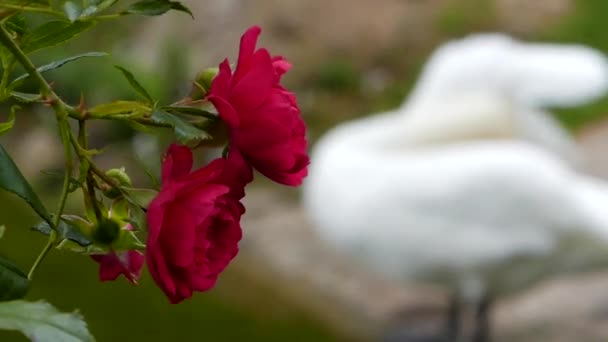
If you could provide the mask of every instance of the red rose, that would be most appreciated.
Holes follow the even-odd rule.
[[[192,153],[188,147],[172,145],[169,149],[162,165],[162,187],[158,195],[150,204],[147,211],[148,233],[146,252],[146,260],[152,277],[173,304],[192,296],[192,291],[204,291],[213,287],[219,275],[238,253],[238,243],[242,236],[240,221],[244,208],[239,201],[244,193],[242,189],[249,180],[250,172],[245,165],[238,165],[238,159],[216,159],[206,166],[190,173],[193,164]]]
[[[132,283],[136,284],[140,276],[144,261],[144,256],[141,252],[133,250],[118,252],[112,252],[102,255],[91,255],[92,259],[99,263],[99,277],[101,281],[112,281],[122,274]],[[129,223],[124,229],[131,230],[132,228]]]
[[[219,73],[213,80],[208,99],[216,108],[220,116],[229,126],[231,142],[230,148],[238,150],[249,164],[266,176],[279,183],[295,186],[300,185],[307,174],[309,159],[306,150],[305,126],[294,95],[280,85],[281,76],[290,68],[290,64],[281,57],[271,57],[268,51],[263,48],[256,50],[257,38],[262,30],[255,25],[242,36],[238,61],[234,75],[226,59],[219,66]]]

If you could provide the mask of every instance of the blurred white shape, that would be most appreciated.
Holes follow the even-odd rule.
[[[603,182],[575,173],[570,163],[575,156],[575,144],[559,125],[540,108],[547,106],[575,106],[604,94],[608,87],[608,66],[604,57],[591,49],[582,46],[523,43],[498,34],[474,36],[446,44],[432,56],[411,96],[400,109],[339,125],[320,140],[313,151],[309,176],[304,187],[304,202],[322,238],[352,255],[357,260],[394,279],[410,280],[439,277],[462,292],[468,283],[487,287],[490,275],[499,266],[520,257],[541,257],[552,254],[573,236],[582,236],[590,241],[608,239],[608,187]]]

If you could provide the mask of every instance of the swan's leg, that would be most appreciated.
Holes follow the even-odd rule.
[[[462,302],[459,296],[455,293],[451,296],[449,305],[447,309],[446,322],[446,341],[457,341],[461,333],[462,306]]]
[[[491,338],[491,315],[492,297],[487,293],[482,296],[478,304],[475,319],[475,329],[472,341],[475,342],[490,342]]]

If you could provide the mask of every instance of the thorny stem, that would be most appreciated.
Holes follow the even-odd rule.
[[[43,77],[30,60],[6,30],[3,25],[0,25],[0,43],[9,49],[16,59],[25,69],[32,78],[37,81],[42,96],[46,98],[54,110],[56,114],[58,126],[65,153],[65,174],[59,204],[52,222],[53,226],[46,245],[41,252],[28,273],[28,279],[31,279],[36,269],[50,250],[55,245],[58,236],[57,232],[62,214],[66,204],[73,167],[72,153],[71,149],[70,140],[71,131],[70,126],[66,119],[71,113],[76,113],[73,109],[62,101],[54,92],[49,84]]]
[[[30,76],[38,83],[42,97],[45,98],[54,110],[58,119],[63,121],[66,117],[71,116],[78,119],[80,115],[76,110],[65,103],[57,96],[48,82],[44,79],[42,75],[27,56],[13,39],[3,25],[0,25],[0,43],[10,50],[17,60],[24,68]]]

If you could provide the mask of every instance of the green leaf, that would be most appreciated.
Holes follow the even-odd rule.
[[[0,225],[0,240],[3,237],[6,230],[6,226],[4,225]]]
[[[131,86],[137,93],[147,100],[148,103],[153,104],[154,102],[150,95],[149,94],[141,84],[137,81],[132,73],[121,66],[115,65],[115,67],[119,70],[120,70]]]
[[[130,202],[135,204],[143,208],[147,208],[150,202],[158,195],[158,191],[147,189],[132,188],[126,187],[121,187],[121,190],[128,195],[128,198]]]
[[[82,9],[79,4],[76,3],[72,1],[66,1],[64,4],[64,11],[69,20],[72,22],[76,21],[80,16],[82,12]]]
[[[198,108],[194,107],[178,106],[165,106],[160,109],[172,113],[204,117],[205,118],[215,120],[219,119],[217,114]]]
[[[140,102],[132,101],[124,101],[121,100],[99,105],[92,108],[88,111],[95,117],[103,117],[121,114],[132,114],[133,116],[142,115],[149,112],[150,108],[146,105]]]
[[[106,0],[104,1],[97,0],[93,1],[85,1],[85,8],[80,15],[81,19],[83,17],[87,17],[102,11],[114,5],[119,0]]]
[[[69,57],[56,61],[50,63],[37,68],[38,71],[42,73],[55,69],[59,68],[68,63],[82,58],[91,57],[98,57],[107,56],[108,54],[104,52],[89,52]],[[31,75],[28,74],[23,74],[16,78],[11,82],[10,89],[14,89],[18,83],[26,79]]]
[[[6,28],[20,36],[21,36],[25,33],[27,29],[27,25],[24,17],[22,14],[18,14],[12,16],[5,22]]]
[[[14,91],[10,91],[10,96],[16,100],[23,103],[30,103],[39,101],[43,98],[38,94],[26,93]]]
[[[204,140],[210,139],[210,136],[204,131],[195,127],[194,125],[176,116],[169,113],[157,110],[153,112],[150,118],[153,122],[171,125],[174,129],[175,135],[179,142],[186,145],[193,146]]]
[[[112,6],[118,2],[118,0],[105,0],[100,2],[98,1],[97,7],[100,9],[98,10],[103,10]]]
[[[37,27],[29,34],[24,37],[24,41],[22,48],[25,53],[31,53],[35,51],[62,43],[73,38],[97,24],[93,21],[89,20],[87,21],[77,21],[73,22],[59,21],[50,21]]]
[[[43,301],[31,302],[17,300],[8,302],[0,303],[0,329],[9,330],[16,330],[21,332],[31,340],[38,342],[85,342],[94,341],[93,337],[88,330],[87,325],[82,316],[78,312],[68,313],[63,313],[59,311],[51,305]]]
[[[18,106],[12,106],[10,110],[9,118],[7,122],[1,123],[0,124],[0,135],[2,135],[10,130],[14,126],[15,118],[15,111],[21,108]]]
[[[118,252],[130,250],[145,250],[145,245],[138,238],[133,231],[121,230],[119,237],[112,243],[112,250]]]
[[[144,0],[133,4],[127,8],[126,13],[134,14],[151,16],[155,16],[163,14],[171,9],[184,12],[189,14],[193,16],[191,12],[187,7],[180,3],[176,1],[160,0]]]
[[[82,233],[80,228],[71,222],[68,222],[61,218],[57,231],[61,239],[65,239],[76,242],[79,245],[84,247],[90,245],[92,242],[87,236]],[[31,229],[39,232],[46,235],[50,235],[52,230],[48,223],[43,221],[35,225]]]
[[[25,200],[40,217],[50,224],[51,223],[50,216],[37,195],[20,171],[4,148],[0,144],[0,188],[15,194]]]
[[[10,260],[0,255],[0,301],[7,301],[21,298],[25,296],[29,288],[29,281],[26,274],[20,270],[16,264]]]

